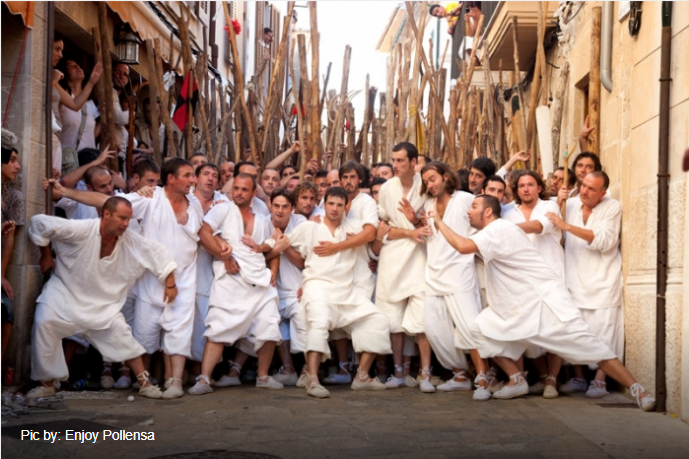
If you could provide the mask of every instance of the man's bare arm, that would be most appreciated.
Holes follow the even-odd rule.
[[[451,229],[440,219],[435,219],[435,223],[437,228],[444,236],[450,245],[462,254],[473,254],[479,252],[478,248],[472,240],[461,236],[457,234]]]
[[[60,194],[61,196],[98,209],[101,209],[104,204],[111,196],[101,193],[93,191],[86,191],[63,187],[56,179],[50,179],[49,182],[53,185],[55,192]]]
[[[518,227],[522,229],[525,233],[530,234],[538,234],[542,233],[543,229],[542,223],[537,220],[533,220],[531,221],[517,224]]]
[[[204,222],[198,234],[199,236],[201,245],[211,254],[218,259],[227,259],[231,254],[231,247],[228,243],[226,247],[222,246],[213,234],[213,230],[208,224]]]
[[[300,269],[304,269],[305,261],[303,257],[292,247],[290,245],[284,252],[285,255],[291,263],[295,266]]]

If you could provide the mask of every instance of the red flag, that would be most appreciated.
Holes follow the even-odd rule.
[[[172,119],[181,131],[185,130],[188,118],[189,109],[187,104],[191,103],[192,107],[195,107],[198,97],[198,86],[194,81],[193,92],[191,99],[188,99],[189,89],[189,82],[191,75],[191,71],[185,78],[181,88],[177,106],[176,107]]]

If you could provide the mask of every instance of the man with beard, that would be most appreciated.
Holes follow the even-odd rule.
[[[470,226],[467,213],[473,201],[473,195],[458,190],[459,180],[446,163],[432,161],[420,171],[423,182],[421,192],[433,198],[426,203],[426,212],[436,209],[434,217],[424,229],[427,238],[426,293],[424,324],[426,335],[440,363],[454,372],[454,378],[436,388],[442,391],[470,390],[473,385],[466,372],[467,366],[465,352],[469,350],[477,372],[476,389],[472,398],[481,401],[491,399],[491,393],[488,389],[489,381],[486,375],[488,368],[486,360],[480,358],[471,331],[471,326],[482,310],[473,254],[463,255],[452,249],[442,233],[433,230],[433,219],[439,219],[456,233],[468,237],[473,231]]]
[[[528,385],[514,361],[531,345],[539,346],[571,362],[580,364],[594,362],[610,376],[628,389],[644,412],[655,409],[655,400],[634,378],[602,340],[592,333],[575,306],[563,279],[545,262],[522,230],[515,225],[500,218],[500,203],[491,196],[481,195],[476,197],[468,213],[471,226],[480,231],[469,238],[458,235],[437,218],[434,223],[453,248],[463,254],[480,253],[485,260],[490,307],[483,310],[474,323],[472,330],[481,358],[493,358],[510,377],[509,383],[492,397],[500,399],[508,399],[528,394]]]
[[[258,376],[255,387],[281,390],[284,386],[267,374],[277,344],[282,341],[279,327],[280,319],[277,307],[277,292],[274,287],[273,277],[277,275],[277,260],[268,268],[258,245],[275,245],[275,240],[271,239],[271,226],[269,221],[254,211],[252,207],[257,185],[254,176],[241,172],[233,181],[232,202],[215,206],[205,217],[199,235],[202,245],[219,260],[213,262],[214,277],[209,298],[209,305],[204,336],[206,340],[203,356],[201,373],[196,379],[196,384],[187,391],[191,395],[202,395],[213,391],[210,385],[210,374],[221,358],[224,346],[237,344],[237,352],[229,373],[216,382],[215,387],[222,387],[240,385],[239,374],[249,355],[256,356],[258,360]],[[220,242],[214,236],[217,232],[222,237]]]
[[[311,218],[315,214],[317,190],[313,183],[309,182],[305,182],[300,184],[294,189],[292,193],[295,199],[295,206],[294,213],[301,215],[307,219]]]
[[[556,273],[560,277],[564,278],[564,253],[561,245],[562,233],[547,217],[548,212],[560,215],[560,211],[556,203],[546,199],[545,186],[540,175],[532,171],[524,171],[516,178],[512,188],[516,205],[504,214],[504,219],[513,222],[523,230],[536,249]],[[548,363],[545,357],[545,350],[538,347],[531,346],[526,349],[525,356],[533,361],[534,365],[539,372],[540,382],[530,387],[530,393],[543,393],[543,398],[556,398],[558,394],[556,387],[556,376],[555,369],[559,370],[562,363],[561,358],[553,354],[547,355]],[[519,364],[523,370],[523,360],[520,359]]]

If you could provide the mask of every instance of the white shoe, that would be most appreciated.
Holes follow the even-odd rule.
[[[405,386],[410,388],[414,388],[418,387],[419,384],[417,383],[416,379],[409,375],[405,375],[404,380],[405,378]]]
[[[520,373],[510,376],[510,378],[515,381],[516,385],[506,385],[500,390],[492,394],[494,399],[510,399],[518,397],[523,395],[527,395],[529,391],[529,387],[526,381]]]
[[[42,384],[34,388],[27,393],[26,396],[27,399],[32,399],[45,398],[55,396],[56,392],[56,387],[49,387]]]
[[[488,389],[481,386],[478,386],[474,391],[473,396],[473,400],[480,401],[485,401],[489,400],[492,396],[492,394]]]
[[[358,378],[355,378],[351,385],[351,389],[355,391],[370,390],[377,391],[386,390],[387,386],[380,382],[378,378],[370,378],[367,373],[359,371]],[[359,378],[367,378],[365,379],[357,379]]]
[[[318,378],[315,374],[312,378],[305,370],[302,372],[302,376],[305,376],[307,392],[307,394],[313,397],[318,398],[329,398],[330,394],[328,390],[323,387],[318,381]]]
[[[304,367],[296,383],[296,387],[299,388],[306,388],[309,376],[308,372],[306,371],[306,367]]]
[[[485,374],[485,376],[489,384],[488,389],[492,394],[500,390],[504,387],[504,383],[497,380],[495,372],[492,368]]]
[[[455,373],[453,378],[440,385],[437,386],[437,390],[442,391],[447,391],[472,390],[472,384],[471,380],[467,378],[465,370]],[[461,381],[457,381],[456,378],[461,378]]]
[[[169,389],[173,384],[175,378],[171,378],[173,377],[166,379],[164,383],[164,389]]]
[[[342,370],[346,371],[346,374],[341,374],[338,372],[332,374],[324,378],[323,382],[327,384],[348,384],[352,382],[352,378],[351,374],[349,370],[349,362],[340,362],[339,366]]]
[[[553,399],[558,398],[559,394],[558,390],[553,386],[549,385],[545,385],[545,387],[543,393],[543,398],[548,399]]]
[[[231,377],[227,375],[223,375],[215,384],[215,387],[220,387],[239,386],[242,384],[238,376],[232,377]]]
[[[283,373],[284,367],[283,365],[278,372],[272,375],[274,379],[285,386],[292,386],[296,385],[299,376],[295,373]],[[291,366],[289,367],[294,369]]]
[[[436,388],[432,381],[433,381],[432,369],[429,367],[425,367],[419,372],[419,376],[421,379],[416,378],[419,384],[419,388],[421,392],[426,393],[436,393]]]
[[[256,388],[274,389],[272,390],[284,389],[284,385],[277,381],[272,377],[267,375],[267,376],[260,377],[256,379]]]
[[[149,377],[149,381],[152,385],[157,386],[158,384],[158,382],[156,378],[152,377],[146,372]],[[138,381],[135,381],[132,385],[131,387],[136,390],[140,389],[140,385]]]
[[[184,394],[184,392],[181,386],[171,385],[168,389],[163,392],[163,399],[170,399],[181,398]]]
[[[646,392],[644,388],[638,383],[634,383],[630,388],[631,395],[635,398],[638,405],[642,410],[647,412],[654,411],[656,407],[656,399],[649,394],[646,397],[640,398],[641,392]]]
[[[140,386],[138,391],[139,395],[148,398],[155,399],[159,399],[163,397],[163,393],[157,385],[153,384],[147,371],[143,371],[141,374],[137,375],[137,383]],[[150,386],[145,386],[146,382],[150,382]],[[139,384],[139,380],[142,380],[143,382]]]
[[[196,384],[187,390],[188,394],[193,395],[201,395],[214,392],[210,384],[210,379],[200,374],[196,379]]]
[[[405,387],[406,385],[406,378],[402,377],[398,378],[393,375],[388,378],[389,379],[385,382],[384,386],[390,389]]]
[[[574,393],[579,392],[583,392],[587,390],[587,384],[585,379],[577,378],[572,378],[564,384],[559,388],[559,392],[566,394]]]
[[[100,387],[107,390],[110,389],[114,386],[114,382],[115,382],[112,376],[110,375],[101,375],[100,380]]]
[[[585,394],[586,398],[593,398],[595,399],[604,397],[610,394],[606,389],[606,383],[607,382],[593,379],[588,389]]]
[[[542,382],[540,381],[530,386],[529,387],[529,394],[541,394],[544,392],[546,385]]]
[[[122,390],[129,389],[132,385],[131,377],[125,375],[121,375],[112,387],[117,390]]]

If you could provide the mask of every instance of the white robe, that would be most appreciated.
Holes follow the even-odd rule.
[[[565,268],[567,285],[577,307],[583,309],[600,309],[621,307],[623,303],[622,288],[623,283],[621,254],[619,249],[622,212],[620,203],[607,195],[594,209],[584,225],[581,199],[577,197],[567,200],[566,223],[594,231],[594,240],[589,244],[583,239],[568,233],[565,234]]]
[[[369,267],[369,263],[370,259],[368,251],[370,243],[367,243],[356,248],[357,260],[355,267],[354,280],[354,284],[356,288],[360,288],[367,298],[373,298],[376,279]],[[350,208],[347,214],[347,219],[353,219],[359,222],[363,225],[370,225],[377,229],[379,221],[377,204],[373,198],[366,194],[360,192],[351,202]]]
[[[376,289],[376,298],[391,303],[398,302],[424,291],[426,287],[424,273],[426,261],[426,250],[424,244],[419,244],[408,238],[402,238],[390,241],[386,235],[380,255]],[[422,209],[428,197],[419,194],[422,182],[420,174],[415,174],[413,184],[406,196],[403,195],[403,187],[399,178],[395,177],[383,184],[380,189],[378,209],[380,220],[387,221],[392,227],[413,230],[414,226],[409,222],[403,213],[398,210],[399,202],[406,197],[416,212]]]
[[[540,222],[543,228],[542,232],[538,234],[532,233],[526,235],[531,241],[536,249],[551,266],[560,277],[564,277],[564,253],[560,241],[562,237],[561,231],[549,221],[545,214],[551,212],[561,217],[561,212],[557,205],[551,201],[546,201],[539,199],[530,216],[530,221],[536,221]],[[516,224],[524,223],[527,221],[519,206],[516,206],[502,215],[505,220],[510,221]]]
[[[88,329],[106,329],[125,303],[128,286],[146,272],[162,287],[166,278],[177,266],[169,252],[161,243],[143,238],[134,232],[127,231],[119,238],[111,255],[100,259],[101,238],[99,230],[101,219],[81,220],[67,220],[44,215],[36,215],[30,220],[29,235],[33,243],[39,246],[46,246],[52,242],[56,255],[55,270],[36,302],[50,304],[62,318]]]
[[[469,237],[477,246],[484,261],[489,307],[483,310],[475,322],[482,334],[495,340],[506,341],[516,341],[538,335],[542,307],[548,307],[560,321],[564,322],[582,317],[574,305],[564,282],[536,250],[524,232],[514,224],[498,218],[476,234]]]

